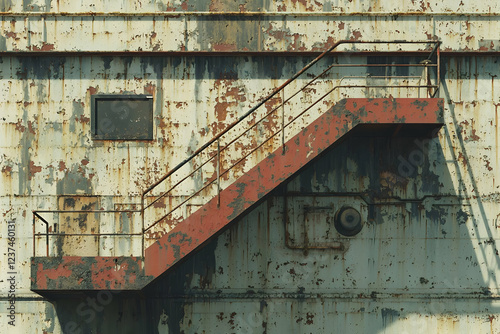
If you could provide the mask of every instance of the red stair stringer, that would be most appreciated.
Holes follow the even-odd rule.
[[[281,148],[268,156],[235,182],[220,192],[220,206],[217,205],[217,198],[212,199],[145,250],[145,257],[32,257],[32,290],[41,293],[80,290],[140,290],[188,255],[200,248],[236,219],[242,216],[273,190],[313,160],[358,124],[427,124],[442,125],[443,99],[431,98],[416,99],[412,98],[384,99],[344,99],[322,115],[287,142],[284,155]]]

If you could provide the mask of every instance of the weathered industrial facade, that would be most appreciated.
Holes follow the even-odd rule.
[[[326,1],[130,1],[77,4],[70,1],[1,1],[0,206],[2,214],[1,327],[16,333],[363,333],[498,332],[498,107],[500,106],[500,3]],[[140,212],[143,192],[190,155],[218,135],[337,41],[386,41],[393,43],[344,43],[243,120],[249,127],[266,113],[280,107],[246,138],[235,142],[226,155],[217,155],[217,141],[201,154],[218,158],[190,177],[175,192],[151,203],[178,181],[164,182],[144,199],[153,212]],[[152,100],[152,139],[100,139],[96,96],[127,96]],[[334,226],[340,208],[351,207],[358,211],[363,223],[361,231],[350,238],[340,234]],[[237,154],[262,144],[262,138],[281,129],[283,111],[287,122],[325,94],[329,93],[302,117],[239,165]],[[194,217],[190,225],[178,216],[163,220],[147,232],[143,247],[143,230],[190,195],[191,191],[213,181],[211,187],[181,206],[183,218]],[[309,85],[283,108],[279,106],[316,75],[334,64],[330,71]],[[188,244],[199,251],[172,259],[161,248],[178,246],[178,253],[183,255]],[[156,259],[142,278],[143,256],[154,251]],[[205,202],[212,201],[212,210],[205,215],[213,220],[195,219]],[[282,153],[281,140],[287,143],[285,150],[298,152],[295,156]],[[211,213],[233,210],[225,216],[210,217]],[[238,166],[225,176],[219,177],[226,167]],[[187,162],[189,168],[199,168],[199,160]],[[235,221],[223,221],[239,208]],[[154,242],[172,236],[171,244]],[[185,226],[182,237],[175,228]],[[14,318],[8,307],[15,305]]]

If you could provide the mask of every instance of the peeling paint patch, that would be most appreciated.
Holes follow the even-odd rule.
[[[352,32],[352,35],[351,40],[357,41],[361,39],[362,37],[362,35],[360,31],[358,30],[356,30]]]
[[[23,121],[19,120],[18,121],[16,124],[15,128],[17,131],[24,132],[26,128],[23,124],[22,126],[22,122]]]
[[[37,52],[40,51],[53,51],[55,48],[54,44],[51,44],[43,42],[41,47],[39,47],[35,45],[30,46],[27,48],[31,51]]]
[[[12,167],[10,166],[3,166],[2,169],[2,173],[9,174],[12,172]]]
[[[235,44],[219,43],[215,43],[213,46],[214,51],[220,52],[235,51],[237,50],[237,46]]]
[[[41,166],[37,166],[33,161],[30,161],[29,164],[29,179],[31,180],[35,174],[41,172],[42,168]]]
[[[59,171],[65,171],[67,168],[65,162],[61,160],[59,163]]]

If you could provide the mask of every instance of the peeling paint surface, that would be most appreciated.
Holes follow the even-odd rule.
[[[500,89],[499,2],[405,1],[215,1],[138,1],[0,0],[0,202],[2,263],[0,306],[1,328],[8,327],[7,269],[7,223],[16,224],[16,332],[37,333],[145,332],[150,333],[318,333],[334,331],[352,333],[499,332],[498,248],[500,222],[498,168]],[[66,198],[75,198],[78,208],[93,203],[96,210],[137,210],[141,192],[227,126],[309,62],[314,55],[340,39],[365,40],[425,40],[437,37],[442,41],[440,88],[437,98],[444,99],[442,130],[392,126],[351,131],[349,136],[275,190],[235,222],[155,280],[144,275],[140,238],[122,237],[50,244],[50,255],[68,253],[75,257],[73,263],[32,262],[32,211],[61,209]],[[94,141],[90,135],[92,94],[149,94],[154,98],[154,141]],[[68,233],[86,231],[141,233],[141,216],[131,213],[46,215],[50,222],[68,221],[68,225],[51,226],[51,230]],[[387,83],[376,75],[422,76],[421,69],[402,70],[392,67],[386,71],[365,67],[337,69],[307,90],[287,112],[292,113],[341,80],[344,84]],[[417,62],[420,47],[401,46],[401,50],[357,45],[329,57],[330,63],[371,64],[400,61],[398,51],[408,51],[408,62]],[[425,100],[424,90],[376,89],[343,89],[333,92],[320,108],[327,111],[343,99],[377,98]],[[347,205],[359,209],[364,225],[358,236],[343,237],[332,224],[338,209]],[[173,229],[177,232],[161,237],[174,244],[174,259],[186,251],[178,245],[200,245],[202,232],[184,236],[173,221],[155,232],[150,241]],[[40,274],[37,284],[55,289],[85,277],[77,292],[46,298],[30,290],[32,265]],[[280,128],[279,116],[264,123],[237,152],[256,147],[266,131]],[[192,189],[189,185],[172,197],[154,204],[158,212],[170,207]],[[248,162],[221,180],[225,188],[235,176],[247,174],[253,164]],[[215,164],[191,180],[193,189],[214,175]],[[195,212],[211,194],[209,190],[186,207],[183,215]],[[269,112],[284,99],[278,95],[263,107]],[[307,122],[298,122],[285,138],[291,140]],[[233,189],[242,192],[257,189],[250,181]],[[36,237],[36,251],[45,253],[45,240]],[[140,295],[119,290],[125,287],[134,290],[149,283]],[[241,201],[223,208],[228,211],[251,204]],[[86,250],[100,249],[99,256],[81,257]],[[420,103],[408,107],[421,111],[427,107]],[[301,135],[304,140],[315,141],[313,133]],[[229,154],[223,164],[235,163]],[[305,82],[300,78],[289,91]],[[401,86],[406,78],[389,84]],[[407,122],[412,113],[396,121]],[[352,104],[348,109],[363,112]]]
[[[400,124],[426,124],[438,127],[442,121],[443,101],[438,99],[425,99],[421,100],[409,99],[347,99],[340,102],[292,138],[286,144],[286,153],[275,152],[254,167],[233,184],[222,191],[219,198],[214,198],[181,222],[166,234],[155,235],[156,241],[145,250],[144,271],[134,274],[157,278],[172,266],[208,240],[227,225],[245,213],[261,199],[358,125],[371,124],[377,125]],[[131,276],[122,277],[114,287],[107,287],[104,281],[92,282],[83,277],[79,280],[66,280],[68,275],[61,275],[62,280],[58,280],[56,272],[66,267],[65,273],[81,276],[81,272],[96,272],[91,265],[84,263],[74,266],[75,259],[66,252],[62,258],[57,258],[61,263],[51,272],[44,268],[32,271],[32,290],[55,290],[104,289],[132,289],[123,280]],[[72,248],[80,248],[77,253],[83,253],[81,248],[89,245],[79,237],[73,238],[69,237],[69,242],[75,243]],[[79,228],[92,228],[91,222],[87,222],[87,215],[79,214]],[[101,266],[99,271],[105,276],[114,276],[115,268],[111,266],[107,268]],[[64,205],[75,205],[75,200],[71,198],[64,198]],[[142,269],[137,259],[131,259],[131,263],[136,263],[135,268]],[[38,258],[34,258],[33,263],[34,268],[40,267]],[[50,263],[50,258],[40,258],[42,262]],[[315,136],[310,136],[311,131]]]
[[[382,36],[387,40],[427,40],[438,36],[446,46],[445,51],[500,51],[500,42],[497,32],[500,6],[497,2],[475,3],[467,2],[452,6],[445,2],[408,1],[403,3],[396,1],[334,1],[312,2],[291,0],[267,2],[255,1],[240,3],[229,1],[150,1],[146,5],[142,1],[100,2],[79,5],[69,2],[39,0],[25,5],[4,3],[5,14],[1,19],[0,46],[1,51],[29,52],[120,51],[154,52],[163,51],[188,52],[213,52],[318,51],[324,49],[325,43],[344,39],[361,40],[375,40]]]

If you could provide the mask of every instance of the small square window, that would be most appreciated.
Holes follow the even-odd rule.
[[[91,124],[92,138],[100,140],[153,140],[153,99],[151,95],[92,95],[91,116]]]

